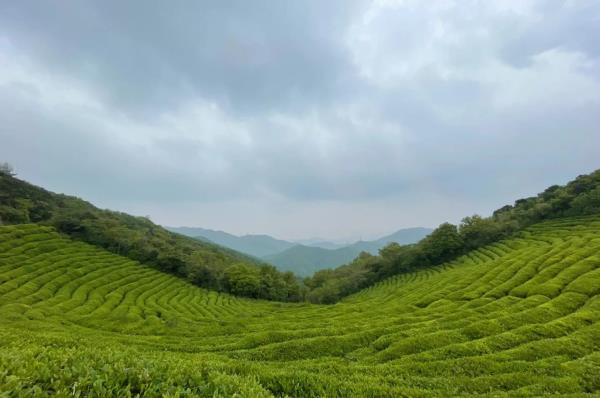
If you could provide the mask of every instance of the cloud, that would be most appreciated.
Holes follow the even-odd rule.
[[[531,1],[515,2],[447,1],[430,3],[408,0],[363,2],[151,2],[15,2],[0,5],[0,158],[12,162],[23,177],[52,189],[76,194],[106,206],[149,215],[166,224],[187,223],[239,232],[267,232],[290,236],[357,236],[412,225],[433,225],[446,220],[457,221],[471,210],[484,213],[524,195],[528,195],[599,167],[600,48],[597,42],[600,7],[593,1]]]
[[[313,97],[327,97],[335,94],[336,87],[345,77],[347,69],[346,50],[336,44],[356,6],[352,2],[333,1],[325,3],[314,1],[300,3],[290,2],[185,2],[167,3],[160,1],[121,2],[117,1],[68,3],[48,1],[27,1],[3,6],[1,20],[5,35],[15,40],[53,72],[78,77],[108,104],[138,112],[145,118],[157,109],[172,108],[198,96],[214,98],[237,110],[260,110],[266,107],[294,107],[311,104]]]

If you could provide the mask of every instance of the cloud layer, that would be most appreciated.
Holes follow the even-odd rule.
[[[13,163],[21,176],[49,188],[85,197],[102,206],[144,214],[168,225],[185,224],[224,229],[235,233],[264,232],[290,238],[320,235],[342,238],[368,237],[412,225],[433,225],[476,212],[487,213],[504,203],[600,167],[600,42],[600,6],[594,1],[452,1],[426,2],[406,1],[206,2],[90,2],[19,1],[0,4],[0,159]]]

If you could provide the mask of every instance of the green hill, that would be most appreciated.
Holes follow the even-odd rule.
[[[380,249],[393,242],[403,245],[416,243],[427,235],[433,231],[428,228],[409,228],[402,229],[392,234],[373,241],[359,241],[343,247],[332,249],[303,245],[296,245],[276,254],[265,256],[262,259],[274,265],[279,269],[285,271],[290,271],[302,276],[308,276],[317,271],[328,268],[333,268],[351,262],[362,252],[377,254]]]
[[[263,260],[274,265],[280,270],[291,271],[301,276],[309,276],[315,272],[322,269],[336,267],[351,261],[361,252],[348,247],[336,249],[328,249],[317,247],[313,247],[302,245],[296,245],[277,254],[263,257]]]
[[[199,286],[249,297],[289,301],[297,301],[301,299],[299,284],[292,273],[280,273],[272,266],[246,255],[221,246],[170,232],[144,217],[137,217],[119,212],[99,209],[88,202],[75,197],[51,192],[16,178],[8,171],[0,170],[0,224],[13,224],[36,223],[53,227],[72,238],[86,242],[188,280]]]
[[[600,169],[587,175],[581,175],[563,186],[554,185],[535,196],[516,200],[513,205],[507,205],[495,211],[488,218],[475,215],[463,218],[458,226],[445,222],[415,245],[399,245],[393,243],[384,247],[376,256],[364,252],[351,262],[332,270],[328,269],[319,271],[304,281],[308,287],[307,300],[318,303],[334,303],[340,299],[392,276],[431,267],[439,266],[481,247],[511,237],[529,226],[543,221],[568,217],[600,214]]]
[[[35,225],[0,226],[0,395],[10,397],[72,396],[263,397],[480,397],[591,397],[600,395],[600,215],[562,218],[535,224],[512,237],[483,247],[445,264],[389,278],[334,305],[281,303],[244,299],[208,291],[124,257],[56,233],[52,228]]]

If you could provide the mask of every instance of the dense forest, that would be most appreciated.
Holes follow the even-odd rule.
[[[581,175],[564,186],[553,185],[537,196],[517,200],[514,204],[505,206],[497,210],[489,217],[473,216],[464,218],[459,225],[444,223],[417,244],[401,246],[393,243],[380,250],[379,255],[373,255],[363,252],[352,262],[332,270],[320,270],[304,281],[309,290],[307,297],[310,301],[318,303],[333,303],[343,297],[358,291],[390,276],[442,264],[490,243],[503,239],[532,224],[553,218],[586,215],[600,213],[600,169],[588,175]]]
[[[553,185],[537,196],[518,200],[497,210],[489,218],[476,215],[464,218],[458,226],[445,222],[417,244],[409,245],[390,244],[381,249],[378,256],[363,252],[350,263],[334,269],[321,270],[301,281],[291,272],[282,272],[253,258],[211,243],[201,241],[170,232],[144,217],[136,217],[123,213],[99,209],[87,202],[75,197],[50,192],[16,178],[9,165],[0,165],[0,224],[36,223],[51,226],[75,239],[96,245],[172,274],[182,277],[199,286],[246,297],[285,301],[299,301],[306,300],[317,303],[333,303],[344,297],[391,276],[441,264],[488,244],[505,238],[530,225],[547,219],[600,213],[600,170],[578,177],[564,186]]]
[[[0,224],[19,224],[34,223],[51,226],[72,238],[98,246],[169,273],[182,277],[199,286],[246,297],[285,301],[300,301],[302,297],[299,280],[290,272],[281,273],[274,267],[232,250],[170,232],[145,217],[137,217],[114,211],[99,209],[87,202],[76,197],[53,193],[16,178],[9,164],[1,164],[0,169]]]

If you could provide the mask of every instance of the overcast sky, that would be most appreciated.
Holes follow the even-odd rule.
[[[149,216],[159,224],[197,226],[237,233],[265,233],[288,239],[318,236],[335,239],[371,238],[409,226],[433,226],[476,213],[487,215],[498,207],[600,167],[600,1],[420,1],[150,1],[7,1],[0,1],[0,161],[9,161],[22,178],[51,190],[80,196],[99,206]]]

